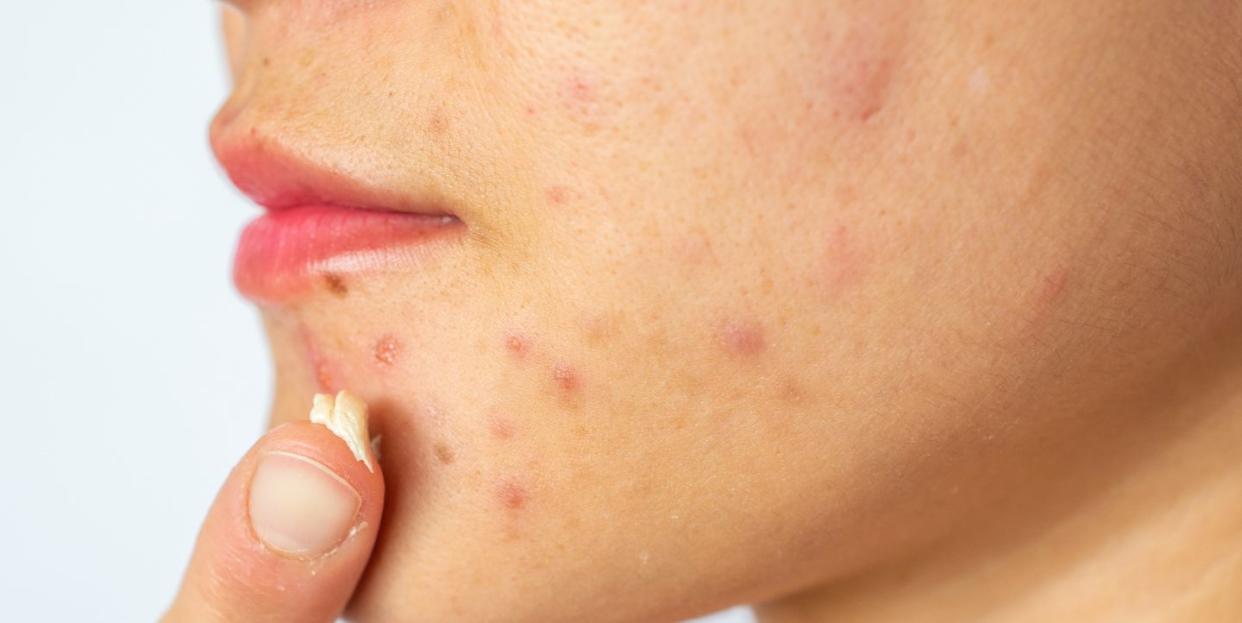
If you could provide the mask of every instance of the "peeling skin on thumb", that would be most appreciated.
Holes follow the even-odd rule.
[[[369,451],[371,444],[368,428],[367,404],[356,396],[346,391],[341,391],[334,397],[328,394],[318,394],[314,396],[309,418],[312,423],[323,425],[345,442],[357,460],[362,461],[373,474],[374,468]]]

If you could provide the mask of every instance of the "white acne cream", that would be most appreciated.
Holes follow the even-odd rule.
[[[374,470],[369,450],[371,444],[368,430],[367,409],[366,403],[356,396],[346,391],[340,391],[335,398],[328,394],[318,394],[314,396],[309,418],[312,423],[323,425],[346,443],[356,459],[363,462],[373,474]]]

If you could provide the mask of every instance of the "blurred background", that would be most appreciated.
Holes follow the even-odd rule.
[[[232,247],[243,223],[258,212],[233,190],[213,162],[206,140],[207,121],[227,93],[227,74],[217,36],[217,4],[197,1],[133,0],[122,2],[11,2],[0,25],[0,68],[5,92],[0,102],[0,177],[4,219],[0,226],[0,384],[4,405],[0,529],[11,538],[0,565],[0,589],[11,621],[153,621],[172,598],[202,517],[228,470],[263,430],[271,373],[257,316],[233,291],[229,275]],[[744,608],[701,620],[731,623],[754,621]]]

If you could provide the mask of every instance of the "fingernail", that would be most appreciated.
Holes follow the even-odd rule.
[[[286,554],[311,558],[320,556],[334,549],[344,540],[353,526],[361,503],[360,495],[342,478],[317,461],[291,453],[272,451],[263,455],[251,481],[249,496],[249,510],[251,522],[256,535],[270,548]]]

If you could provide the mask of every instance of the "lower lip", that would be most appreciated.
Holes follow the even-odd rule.
[[[245,297],[262,302],[281,302],[311,291],[316,283],[340,284],[339,278],[346,275],[379,271],[423,258],[426,244],[444,240],[462,231],[463,223],[454,217],[325,206],[307,206],[272,211],[253,221],[242,232],[235,258],[233,276],[237,288]]]

